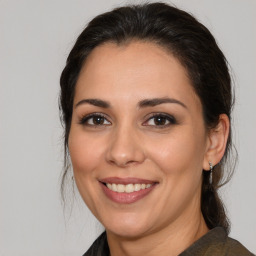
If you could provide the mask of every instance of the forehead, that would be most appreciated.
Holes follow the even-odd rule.
[[[199,101],[192,86],[186,70],[177,59],[173,55],[163,48],[153,43],[135,41],[128,44],[118,45],[114,43],[106,43],[95,48],[88,57],[79,75],[75,96],[75,101],[82,97],[101,97],[105,98],[112,97],[126,98],[132,95],[132,99],[137,100],[141,97],[145,98],[164,97],[176,97],[177,99],[187,101],[193,100]]]

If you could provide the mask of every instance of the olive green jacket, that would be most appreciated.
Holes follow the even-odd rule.
[[[255,256],[250,252],[241,244],[237,241],[233,239],[228,237],[224,229],[220,227],[218,227],[211,230],[205,235],[198,240],[187,249],[178,256]],[[106,234],[105,232],[98,237],[98,238],[92,245],[89,249],[83,256],[109,256],[109,250],[107,242]]]

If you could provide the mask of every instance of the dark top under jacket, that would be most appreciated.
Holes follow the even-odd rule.
[[[220,227],[216,227],[210,231],[194,243],[187,249],[178,256],[256,256],[251,253],[241,244],[237,241],[233,239],[228,237],[224,229]],[[105,231],[99,236],[88,250],[83,256],[110,256],[106,235]]]

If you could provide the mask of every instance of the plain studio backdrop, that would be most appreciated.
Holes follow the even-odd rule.
[[[89,20],[98,14],[127,3],[139,3],[139,1],[95,0],[0,0],[0,256],[7,256],[57,256],[66,255],[71,256],[82,255],[102,230],[102,228],[80,200],[78,195],[75,199],[72,212],[64,214],[60,199],[60,174],[62,170],[62,130],[58,114],[59,78],[67,56],[77,37]],[[256,252],[256,188],[255,184],[256,176],[256,73],[256,0],[174,0],[169,2],[195,15],[214,35],[232,67],[236,88],[236,105],[234,114],[235,143],[239,153],[239,160],[233,180],[222,191],[232,224],[231,236],[240,241],[253,252]]]

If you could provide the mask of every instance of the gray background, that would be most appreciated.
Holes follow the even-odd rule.
[[[57,105],[60,73],[64,66],[65,60],[77,36],[88,21],[97,14],[128,2],[137,3],[139,1],[97,0],[92,1],[78,0],[73,1],[55,0],[0,0],[0,256],[28,256],[35,255],[39,256],[82,255],[102,229],[77,196],[74,201],[73,212],[64,214],[60,201],[59,187],[62,164],[62,129],[59,121]],[[256,0],[176,0],[171,2],[194,14],[212,31],[230,63],[233,69],[237,97],[235,111],[235,141],[240,157],[234,179],[222,191],[232,223],[231,236],[239,240],[252,251],[256,253],[256,189],[255,185],[256,175],[256,102],[256,49]]]

